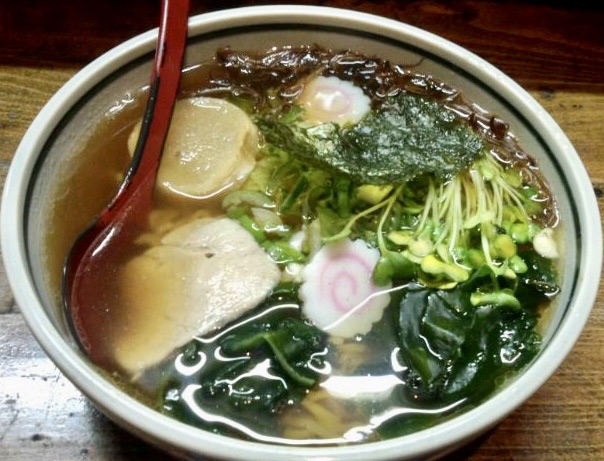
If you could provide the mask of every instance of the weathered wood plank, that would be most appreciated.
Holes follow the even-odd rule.
[[[43,106],[58,89],[77,71],[63,68],[59,69],[5,66],[0,65],[0,170],[5,176],[7,167],[15,152],[22,137],[27,129]]]

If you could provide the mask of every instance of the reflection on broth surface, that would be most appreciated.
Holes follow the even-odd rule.
[[[458,90],[409,68],[350,52],[334,52],[316,47],[274,49],[260,55],[219,49],[213,61],[189,69],[184,76],[181,97],[159,171],[155,208],[135,245],[120,252],[121,260],[98,276],[99,302],[85,312],[82,330],[91,359],[159,411],[206,430],[254,440],[299,445],[338,444],[380,440],[429,427],[479,403],[532,360],[541,346],[537,324],[558,290],[556,275],[558,216],[555,200],[531,157],[524,153],[505,122],[467,101]],[[134,139],[142,102],[137,100],[99,125],[70,177],[64,179],[53,215],[48,247],[50,265],[56,274],[75,235],[110,198],[128,161],[128,137]]]

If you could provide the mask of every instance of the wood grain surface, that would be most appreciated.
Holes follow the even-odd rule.
[[[288,2],[350,8],[394,18],[431,31],[471,50],[506,72],[535,97],[557,121],[574,144],[586,166],[602,212],[604,187],[604,11],[599,2],[589,2],[453,1],[379,1],[336,0],[313,2]],[[158,1],[128,0],[102,2],[22,0],[0,2],[0,181],[3,185],[11,160],[25,130],[53,93],[83,66],[118,43],[156,26],[159,13]],[[98,412],[53,365],[32,337],[12,297],[2,265],[0,269],[0,461],[92,460],[113,461],[148,459],[165,460],[172,459],[117,427]],[[601,288],[588,325],[565,363],[537,393],[488,434],[447,459],[479,461],[604,461],[604,294]],[[227,1],[192,1],[192,14],[237,6],[277,2]]]

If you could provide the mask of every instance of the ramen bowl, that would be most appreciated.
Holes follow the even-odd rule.
[[[164,415],[137,400],[93,365],[78,347],[65,320],[60,299],[61,260],[49,261],[46,245],[50,233],[66,247],[70,240],[49,223],[48,214],[58,199],[57,179],[65,176],[99,121],[126,106],[148,82],[158,30],[142,34],[116,47],[84,68],[56,93],[33,122],[18,148],[5,185],[2,206],[2,242],[5,267],[17,302],[33,334],[63,373],[102,411],[121,426],[162,449],[187,458],[203,458],[261,460],[376,460],[435,459],[456,449],[490,429],[531,396],[549,378],[571,350],[587,319],[598,288],[602,252],[599,213],[589,178],[573,146],[546,111],[516,83],[484,60],[447,40],[411,26],[380,17],[344,10],[317,7],[273,6],[229,10],[191,17],[185,68],[210,60],[218,49],[228,46],[236,50],[266,50],[280,46],[317,45],[334,50],[352,50],[392,62],[412,64],[414,71],[433,76],[460,90],[470,100],[506,121],[523,149],[536,160],[557,201],[563,229],[561,241],[560,290],[543,331],[543,344],[538,354],[526,367],[478,406],[426,429],[380,441],[338,446],[301,446],[244,440],[195,428]],[[92,216],[79,216],[82,227]],[[97,165],[95,171],[102,175],[103,165]]]

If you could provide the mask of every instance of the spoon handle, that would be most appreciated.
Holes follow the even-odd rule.
[[[114,207],[120,207],[122,202],[128,198],[128,194],[122,194],[126,189],[131,187],[135,190],[142,186],[146,188],[153,186],[159,165],[164,144],[167,136],[174,103],[180,84],[180,76],[187,35],[187,26],[189,11],[189,0],[163,0],[161,18],[155,57],[151,77],[149,97],[144,116],[139,137],[130,167],[122,184],[113,201],[104,213],[112,213]]]

